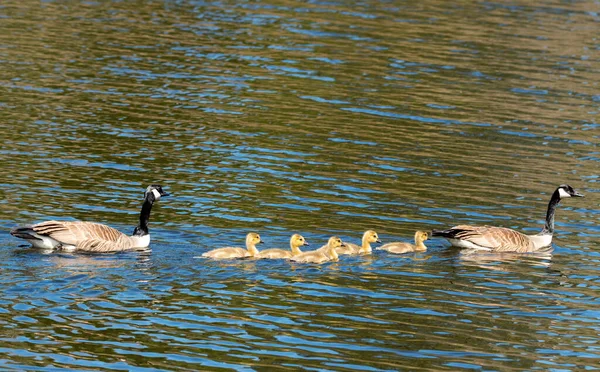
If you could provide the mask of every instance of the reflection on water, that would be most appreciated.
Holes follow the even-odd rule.
[[[291,2],[100,2],[68,3],[7,0],[1,4],[0,61],[0,158],[3,162],[0,195],[0,313],[0,368],[23,370],[81,369],[192,370],[235,369],[239,370],[294,369],[339,370],[582,369],[598,358],[598,245],[600,213],[597,182],[600,169],[598,111],[597,4],[590,2],[451,3],[438,1],[393,3]],[[287,247],[290,234],[300,233],[317,248],[332,234],[357,242],[365,229],[375,229],[383,242],[412,240],[415,231],[465,223],[498,225],[533,234],[541,226],[550,193],[566,182],[585,193],[587,199],[559,206],[553,252],[528,255],[475,256],[449,248],[443,240],[431,240],[426,253],[393,255],[382,252],[321,265],[302,265],[270,260],[219,262],[194,258],[215,247],[238,244],[249,230],[260,232],[266,248]],[[7,233],[14,225],[49,219],[97,220],[129,233],[137,222],[143,187],[154,182],[164,184],[173,197],[156,207],[151,217],[152,251],[100,255],[48,254],[22,247]]]
[[[493,252],[483,252],[477,249],[466,249],[462,250],[458,253],[462,263],[469,265],[475,265],[482,268],[488,268],[492,270],[504,270],[509,269],[511,263],[525,263],[534,266],[540,266],[549,267],[551,264],[553,247],[547,247],[531,253],[521,254],[506,252],[499,253]],[[503,264],[498,268],[496,265],[501,262]]]

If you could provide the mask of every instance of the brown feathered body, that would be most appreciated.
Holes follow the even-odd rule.
[[[31,225],[17,226],[10,231],[11,235],[26,240],[34,247],[42,249],[56,249],[70,251],[93,252],[115,252],[148,247],[150,242],[150,236],[148,228],[148,224],[153,204],[162,197],[169,195],[162,189],[161,185],[154,184],[147,187],[144,196],[144,200],[139,217],[139,223],[134,230],[132,236],[126,235],[115,229],[103,224],[79,221],[57,221],[53,220]]]
[[[466,248],[485,250],[496,252],[509,252],[524,253],[536,251],[540,248],[550,245],[552,240],[552,235],[548,234],[526,235],[517,231],[508,228],[488,226],[459,225],[444,231],[444,236],[454,245],[459,247]]]
[[[56,221],[52,220],[36,224],[16,228],[11,231],[12,235],[23,238],[29,241],[34,247],[46,249],[58,249],[71,251],[74,250],[88,252],[109,252],[122,251],[137,248],[143,248],[148,246],[150,240],[149,235],[142,237],[132,236],[128,236],[117,230],[106,225],[91,222],[75,221]]]
[[[551,246],[554,229],[554,218],[556,209],[562,198],[580,197],[584,196],[568,185],[564,184],[558,187],[552,195],[546,211],[546,217],[544,226],[541,232],[535,235],[526,235],[511,229],[500,227],[486,226],[458,225],[446,230],[436,230],[432,231],[432,236],[437,236],[445,238],[453,245],[457,247],[466,248],[475,251],[507,252],[524,253],[532,252]]]

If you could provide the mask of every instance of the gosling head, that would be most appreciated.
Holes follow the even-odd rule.
[[[263,243],[258,233],[248,233],[246,237],[246,245],[249,246],[256,246],[254,245],[259,244]]]
[[[427,232],[423,231],[416,231],[415,234],[415,241],[418,242],[422,242],[428,240],[429,235]]]
[[[340,247],[345,247],[345,245],[340,238],[336,236],[333,236],[329,238],[327,246],[331,249],[332,248],[334,249]]]
[[[170,195],[163,191],[161,185],[154,184],[149,186],[148,186],[144,194],[144,198],[147,199],[151,202],[158,201],[162,196],[166,196]]]
[[[559,198],[576,197],[583,197],[584,195],[580,193],[575,190],[570,186],[566,184],[563,184],[558,187],[556,191],[558,192]]]
[[[309,244],[304,238],[304,237],[299,234],[293,234],[290,240],[290,245],[293,247],[308,246]]]
[[[364,233],[363,237],[363,241],[365,240],[369,243],[381,243],[381,241],[379,238],[377,233],[373,230],[368,230]]]

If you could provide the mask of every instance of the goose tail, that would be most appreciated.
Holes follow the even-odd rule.
[[[457,229],[451,228],[452,229],[440,230],[432,230],[431,232],[431,236],[434,237],[454,238],[458,232],[462,231]]]
[[[12,229],[11,228],[10,234],[18,238],[29,240],[41,240],[38,236],[38,235],[33,229],[33,225],[25,225],[21,226],[18,226]]]

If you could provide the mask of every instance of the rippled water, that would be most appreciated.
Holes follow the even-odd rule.
[[[453,3],[442,1],[375,2],[287,1],[36,2],[7,0],[0,3],[0,175],[0,369],[33,370],[297,370],[577,370],[597,368],[599,356],[600,164],[598,27],[600,8],[596,2],[574,1]],[[365,229],[374,228],[384,242],[412,239],[415,229],[431,229],[462,223],[495,224],[531,233],[541,228],[549,195],[563,182],[587,194],[585,199],[567,200],[559,207],[553,253],[521,256],[466,257],[440,240],[430,240],[424,254],[396,256],[378,252],[368,257],[343,257],[339,262],[316,266],[274,261],[214,262],[196,258],[205,250],[224,245],[241,245],[247,231],[259,231],[267,248],[287,246],[290,234],[298,232],[317,248],[333,233],[356,243]],[[14,225],[49,219],[77,219],[103,222],[129,233],[135,226],[144,187],[159,181],[172,196],[156,205],[151,219],[152,251],[110,255],[44,254],[28,248],[7,233]]]

